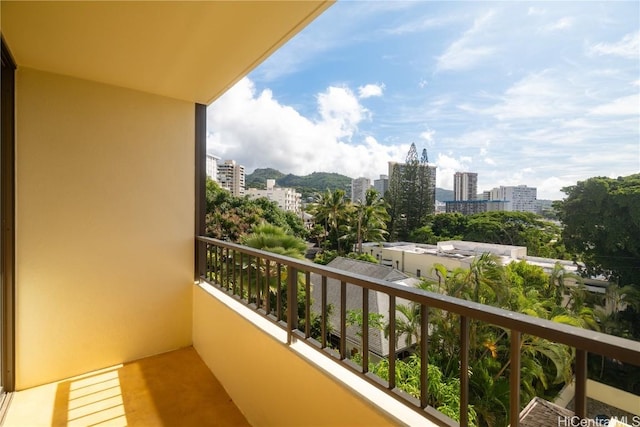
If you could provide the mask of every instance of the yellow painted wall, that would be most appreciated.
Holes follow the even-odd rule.
[[[222,384],[252,426],[379,426],[395,424],[343,386],[300,357],[285,345],[262,331],[198,286],[194,286],[193,336],[195,349]]]
[[[191,309],[193,278],[194,176],[194,104],[20,67],[16,75],[17,117],[17,281],[16,344],[17,388],[22,389],[95,369],[191,344]]]

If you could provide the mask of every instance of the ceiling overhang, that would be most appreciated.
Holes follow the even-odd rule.
[[[204,104],[212,102],[329,7],[334,2],[325,0],[283,1],[45,1],[38,2],[1,0],[1,31],[19,67],[27,67]]]

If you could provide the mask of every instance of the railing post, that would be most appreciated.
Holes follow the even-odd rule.
[[[261,258],[260,258],[256,256],[256,308],[261,308],[262,304],[261,305],[262,299],[261,301],[262,296],[261,292],[262,288],[261,273],[260,271],[261,267]]]
[[[321,279],[321,314],[322,318],[321,327],[321,335],[322,333],[321,342],[321,348],[327,348],[327,324],[328,320],[327,315],[327,277],[323,275]]]
[[[276,281],[277,285],[276,296],[276,310],[277,314],[276,317],[278,321],[282,320],[283,316],[282,309],[282,264],[278,263],[277,266],[277,277]]]
[[[363,287],[362,290],[362,314],[363,312],[362,324],[362,373],[368,373],[369,353],[369,290]]]
[[[520,410],[520,349],[521,335],[520,331],[511,330],[510,345],[510,378],[509,376],[510,390],[509,402],[510,408],[509,416],[510,422],[510,426],[515,427],[519,426]]]
[[[582,419],[586,419],[587,409],[587,395],[586,391],[587,375],[587,351],[580,349],[576,349],[575,366],[575,379],[576,383],[575,386],[574,409],[575,414]]]
[[[396,370],[395,372],[396,352],[396,299],[394,295],[389,295],[389,350],[388,361],[389,365],[388,380],[388,389],[393,390],[396,386]]]
[[[287,306],[287,324],[288,336],[287,343],[290,344],[292,343],[294,329],[297,329],[298,325],[297,308],[297,269],[291,266],[287,266],[287,272],[288,276],[287,285],[287,297],[288,301]]]
[[[347,302],[346,291],[346,282],[341,280],[340,293],[340,345],[339,347],[340,359],[343,360],[347,358],[346,351],[346,306]]]
[[[310,274],[311,274],[308,270],[305,274],[305,338],[309,338],[311,331],[311,285]]]
[[[420,364],[421,362],[420,371],[420,400],[422,408],[426,408],[428,404],[428,364],[429,360],[428,353],[428,306],[421,304],[420,321]]]
[[[270,272],[271,266],[271,261],[265,258],[265,296],[266,294],[265,303],[265,310],[267,314],[270,314],[272,309],[271,304],[271,291],[270,282],[271,270]]]
[[[460,316],[460,396],[460,425],[464,427],[468,426],[469,385],[469,319],[465,316]]]

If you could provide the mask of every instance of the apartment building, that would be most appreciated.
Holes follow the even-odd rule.
[[[469,172],[456,172],[454,175],[454,200],[458,201],[477,200],[477,180],[478,176],[477,173]]]
[[[351,186],[351,201],[355,203],[355,202],[360,201],[364,201],[366,197],[366,193],[369,188],[371,188],[371,179],[364,177],[359,177],[361,178],[352,179]]]
[[[221,187],[230,191],[235,197],[241,197],[245,195],[245,171],[244,166],[238,164],[233,160],[225,160],[223,164],[218,164],[218,181]]]
[[[494,188],[488,192],[482,193],[487,200],[500,200],[505,202],[505,211],[515,211],[536,213],[537,209],[537,205],[536,201],[537,197],[537,188],[524,185],[520,185],[516,186],[502,186]]]
[[[220,157],[207,153],[206,158],[206,175],[214,181],[218,183],[218,163],[221,159]]]
[[[385,175],[381,174],[379,178],[373,181],[373,185],[376,190],[380,195],[382,197],[384,197],[384,195],[387,191],[389,187],[389,179],[388,175]]]
[[[277,203],[280,208],[286,211],[290,211],[296,213],[301,213],[301,194],[297,192],[294,188],[280,187],[276,187],[275,179],[267,179],[266,190],[251,188],[247,189],[245,193],[251,198],[258,198],[263,197],[268,199]]]

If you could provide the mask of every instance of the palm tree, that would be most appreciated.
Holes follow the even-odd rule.
[[[387,204],[383,199],[379,197],[379,193],[375,189],[371,188],[366,191],[364,202],[360,200],[355,202],[356,226],[356,232],[357,252],[361,254],[363,241],[383,241],[387,233],[386,228],[386,224],[390,217],[387,211]]]
[[[340,244],[340,240],[338,239],[340,227],[345,224],[348,210],[348,206],[345,197],[345,191],[341,189],[337,189],[332,192],[328,189],[323,193],[316,194],[314,203],[310,205],[308,212],[314,215],[315,223],[323,223],[326,231],[330,237],[333,236],[338,252],[341,252]]]
[[[242,239],[242,244],[253,248],[267,251],[299,259],[304,259],[304,255],[306,250],[306,244],[303,240],[285,232],[282,228],[267,223],[263,223],[254,227],[252,233],[244,236]]]

